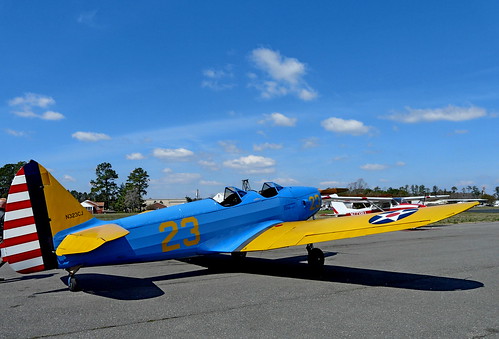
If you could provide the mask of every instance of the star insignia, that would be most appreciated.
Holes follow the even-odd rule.
[[[417,211],[417,209],[403,209],[405,210],[393,211],[385,212],[380,214],[373,217],[369,220],[369,223],[374,224],[384,224],[394,222],[407,217],[411,215]]]

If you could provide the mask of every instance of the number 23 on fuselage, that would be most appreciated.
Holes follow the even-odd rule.
[[[218,252],[235,252],[247,240],[274,224],[289,221],[305,220],[317,212],[322,204],[317,189],[306,187],[283,187],[271,182],[264,184],[260,193],[253,191],[244,191],[234,187],[225,188],[224,200],[219,203],[211,199],[202,200],[163,209],[153,213],[149,212],[134,217],[130,221],[142,225],[136,228],[124,218],[119,225],[129,230],[128,240],[141,261],[149,258],[160,259],[175,258],[179,256],[188,256]],[[158,253],[157,244],[161,244],[161,253]]]

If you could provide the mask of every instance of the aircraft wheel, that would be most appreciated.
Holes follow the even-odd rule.
[[[241,264],[243,263],[247,253],[245,252],[232,252],[231,255],[232,262],[237,265]]]
[[[68,279],[68,286],[69,290],[73,292],[78,291],[78,286],[77,281],[75,276],[69,276]]]
[[[248,252],[231,252],[231,257],[235,259],[242,259],[246,257],[247,253]]]
[[[313,248],[309,251],[308,256],[308,264],[314,269],[320,269],[323,267],[325,259],[324,260],[324,255],[323,251],[318,248]]]
[[[236,269],[236,270],[243,265],[244,265],[247,252],[232,252],[231,254],[231,258],[232,268]]]

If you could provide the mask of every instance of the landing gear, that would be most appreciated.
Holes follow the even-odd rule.
[[[243,263],[245,258],[246,258],[247,252],[231,252],[231,255],[232,263],[236,265],[239,265]]]
[[[70,291],[74,292],[78,290],[78,286],[77,282],[76,277],[70,275],[69,277],[68,275],[68,287]]]
[[[67,284],[70,291],[74,292],[79,290],[79,288],[76,277],[75,276],[76,272],[81,268],[81,266],[77,266],[75,267],[74,267],[66,269],[69,274],[68,277]]]
[[[231,257],[236,260],[241,260],[245,258],[247,254],[247,252],[231,252]]]
[[[306,248],[308,253],[308,258],[307,256],[309,266],[314,270],[317,271],[323,270],[322,269],[324,265],[324,254],[322,250],[318,248],[314,248],[313,244],[308,244]]]

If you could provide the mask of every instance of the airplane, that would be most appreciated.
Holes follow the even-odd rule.
[[[366,197],[344,196],[338,196],[337,194],[333,194],[326,199],[324,199],[326,208],[331,208],[333,211],[335,216],[348,216],[359,215],[382,212],[402,210],[402,209],[427,207],[428,201],[448,197],[448,195],[424,196],[398,197]],[[412,202],[416,200],[416,204]]]
[[[450,195],[446,194],[444,195],[432,195],[416,196],[398,197],[394,197],[394,201],[395,200],[400,203],[414,203],[422,205],[428,206],[436,204],[445,204],[447,199]]]
[[[8,194],[4,226],[4,241],[1,245],[2,257],[16,272],[25,274],[54,269],[65,269],[68,273],[67,284],[70,291],[78,290],[76,272],[83,267],[87,267],[177,259],[210,254],[230,253],[237,258],[244,257],[248,252],[263,251],[294,246],[306,246],[310,266],[319,269],[324,266],[324,253],[313,243],[420,227],[464,211],[476,205],[476,203],[458,204],[416,209],[404,209],[400,211],[344,218],[329,218],[310,220],[321,207],[321,196],[318,190],[312,187],[284,187],[272,182],[264,183],[261,191],[244,191],[235,187],[226,187],[224,200],[220,203],[212,199],[200,200],[110,221],[95,219],[43,166],[32,160],[18,171],[14,178]]]

